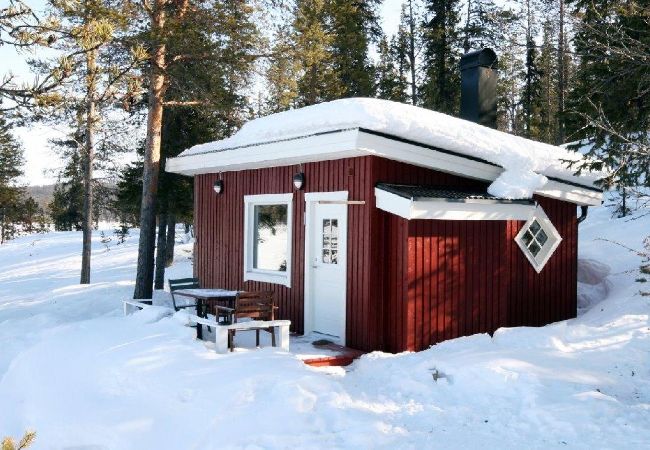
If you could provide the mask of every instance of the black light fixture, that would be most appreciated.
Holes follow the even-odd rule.
[[[294,186],[297,190],[301,190],[303,188],[305,180],[305,176],[303,172],[301,171],[300,171],[293,176],[293,182]]]
[[[222,193],[224,184],[222,179],[219,179],[214,182],[213,188],[216,194],[220,194]]]

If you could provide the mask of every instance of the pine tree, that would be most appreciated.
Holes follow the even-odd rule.
[[[55,42],[57,38],[55,31],[60,17],[40,17],[37,10],[33,9],[22,0],[9,0],[7,6],[0,8],[0,46],[7,45],[23,50],[32,49],[37,46],[48,46]],[[50,65],[47,71],[38,76],[30,83],[18,83],[17,77],[11,73],[5,74],[0,82],[0,97],[9,100],[0,106],[1,110],[5,111],[16,110],[22,107],[31,107],[48,103],[51,98],[60,99],[59,95],[52,95],[51,91],[60,87],[62,83],[67,81],[71,73],[68,58],[60,57],[57,64]]]
[[[4,437],[0,443],[1,450],[24,450],[30,447],[34,442],[36,438],[36,433],[33,431],[27,431],[23,436],[17,444],[14,439],[10,437]]]
[[[167,108],[210,104],[219,105],[223,98],[242,103],[244,99],[237,93],[247,84],[256,56],[254,52],[258,46],[258,32],[252,19],[253,9],[246,1],[234,0],[212,3],[190,0],[175,1],[169,0],[155,0],[140,3],[147,30],[144,34],[149,52],[147,80],[148,94],[147,136],[145,144],[138,258],[134,298],[149,299],[152,295],[154,272],[155,233],[161,154],[161,132],[163,124],[163,110]],[[231,134],[241,122],[239,111],[231,108],[225,108],[220,111],[219,117]],[[194,73],[185,84],[183,91],[172,97],[168,89],[186,76],[186,68]]]
[[[441,112],[454,115],[458,112],[460,97],[460,76],[458,66],[459,59],[458,42],[458,0],[428,0],[425,7],[427,15],[424,25],[423,39],[425,48],[423,64],[425,68],[424,73],[424,79],[421,91],[422,106]]]
[[[32,108],[32,117],[59,122],[65,119],[72,127],[82,129],[83,144],[81,154],[83,173],[83,189],[82,256],[80,283],[86,284],[90,283],[92,229],[94,221],[93,212],[97,209],[93,205],[95,181],[96,149],[105,117],[121,97],[135,95],[130,91],[139,89],[138,83],[134,83],[134,68],[144,60],[145,50],[141,47],[124,48],[117,39],[125,34],[133,15],[132,2],[120,0],[90,0],[67,2],[48,0],[45,7],[46,24],[38,23],[25,29],[26,44],[35,48],[46,47],[50,55],[53,50],[58,57],[31,61],[33,69],[46,75],[56,72],[59,67],[65,66],[67,82],[63,82],[46,93],[35,97],[35,103]]]

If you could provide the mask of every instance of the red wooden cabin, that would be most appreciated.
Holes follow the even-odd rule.
[[[388,351],[419,350],[446,339],[514,326],[537,326],[576,316],[578,208],[601,204],[602,192],[592,184],[596,176],[576,176],[562,165],[568,151],[509,135],[485,126],[411,106],[371,99],[347,99],[277,114],[250,122],[233,138],[196,147],[167,162],[167,170],[195,177],[195,274],[206,287],[275,291],[281,318],[291,319],[293,332],[319,333],[355,349]],[[466,95],[468,79],[463,71],[464,116],[469,116]],[[503,183],[516,195],[493,195],[488,192],[504,192]],[[469,71],[490,68],[479,60]],[[526,181],[532,176],[541,179],[533,188]],[[485,114],[479,110],[477,121],[485,121]]]

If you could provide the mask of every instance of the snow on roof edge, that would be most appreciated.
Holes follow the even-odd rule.
[[[577,162],[584,160],[584,156],[568,149],[531,140],[486,127],[475,123],[423,108],[391,101],[371,98],[347,98],[278,113],[248,121],[239,131],[229,138],[198,145],[182,152],[180,156],[186,156],[238,149],[271,141],[286,140],[322,133],[347,129],[362,128],[455,152],[469,157],[481,159],[504,168],[504,172],[493,182],[489,189],[490,194],[504,198],[529,198],[548,181],[547,176],[569,181],[579,179],[590,185],[604,176],[604,172],[592,172],[586,175],[575,176],[572,169],[566,167],[568,161]]]

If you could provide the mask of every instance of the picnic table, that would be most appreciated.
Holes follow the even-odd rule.
[[[214,310],[214,306],[218,305],[232,308],[238,293],[242,291],[220,289],[194,288],[174,290],[174,294],[193,298],[196,300],[197,317],[207,318],[208,310]],[[203,339],[202,324],[197,323],[197,339]]]

